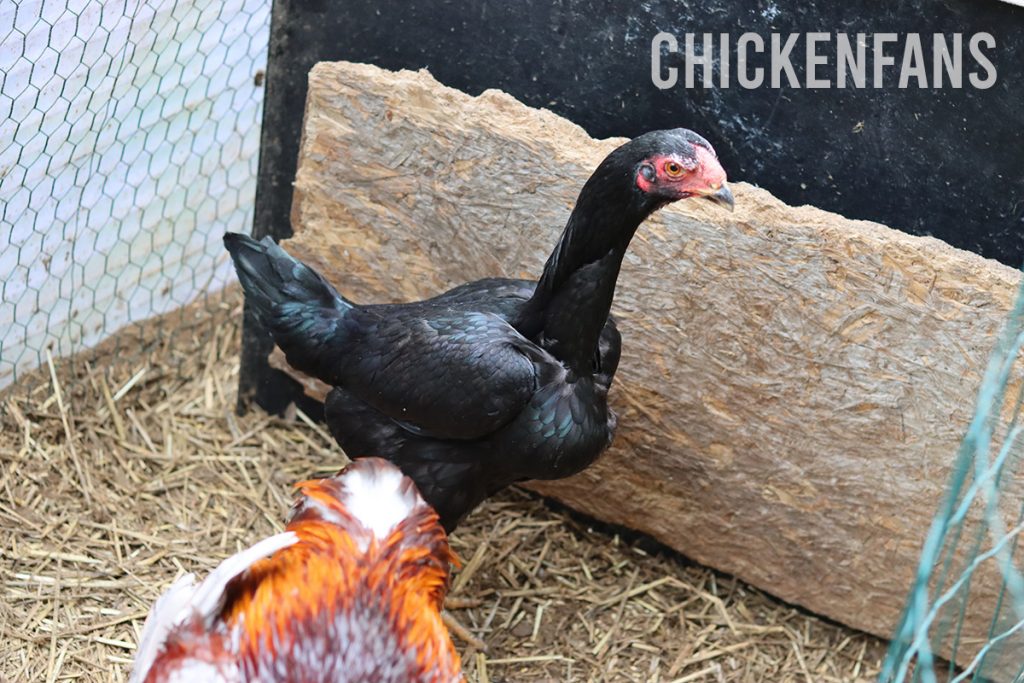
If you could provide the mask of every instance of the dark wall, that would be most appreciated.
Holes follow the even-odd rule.
[[[458,0],[420,0],[365,3],[319,0],[275,0],[257,224],[286,223],[308,71],[316,61],[342,59],[373,63],[390,69],[427,67],[442,83],[475,94],[494,86],[529,104],[546,107],[584,127],[592,136],[633,135],[649,129],[685,125],[701,132],[713,142],[732,177],[761,185],[789,203],[810,203],[851,217],[873,219],[916,234],[932,234],[956,245],[1018,267],[1024,256],[1024,9],[994,0],[892,2],[821,0],[810,4],[790,1],[626,2],[567,0],[560,2],[497,2]],[[650,79],[650,40],[659,30],[676,34],[753,31],[760,34],[817,31],[950,33],[987,31],[996,38],[996,49],[988,52],[999,73],[995,88],[897,89],[894,78],[885,88],[809,90],[732,87],[658,90]]]
[[[791,204],[809,203],[850,217],[876,220],[911,233],[934,235],[952,244],[1019,267],[1024,258],[1024,9],[996,0],[854,0],[706,2],[579,0],[548,2],[465,0],[380,0],[370,3],[335,0],[274,0],[255,226],[256,235],[286,236],[308,71],[317,60],[347,60],[373,63],[390,69],[427,67],[440,82],[473,94],[498,87],[532,106],[545,107],[582,125],[592,136],[634,135],[646,130],[684,125],[703,133],[716,148],[731,178],[758,184]],[[941,89],[897,88],[895,68],[883,89],[817,89],[721,87],[659,90],[651,81],[650,40],[661,30],[683,38],[684,33],[755,32],[767,38],[772,32],[920,33],[931,70],[930,34],[991,32],[996,48],[986,51],[998,73],[994,88]],[[798,53],[793,60],[802,82],[804,58]],[[263,353],[259,343],[247,342],[249,354]],[[893,49],[899,66],[903,43]],[[966,54],[968,72],[976,63]]]

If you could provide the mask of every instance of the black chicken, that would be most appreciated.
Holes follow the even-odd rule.
[[[326,422],[337,441],[351,456],[382,456],[394,462],[414,481],[450,531],[483,499],[517,480],[563,478],[584,469],[609,445],[617,422],[607,405],[607,394],[620,358],[620,335],[609,313],[620,265],[635,230],[650,213],[671,202],[697,195],[732,209],[733,199],[711,144],[690,130],[679,129],[643,134],[613,151],[589,178],[539,282],[496,278],[467,283],[429,300],[405,304],[357,305],[343,298],[321,275],[294,259],[267,237],[259,242],[240,234],[226,234],[225,241],[250,304],[292,366],[333,386],[325,405]]]

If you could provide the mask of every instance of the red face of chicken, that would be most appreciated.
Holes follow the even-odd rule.
[[[646,194],[665,202],[670,202],[691,197],[703,197],[732,211],[734,206],[733,196],[726,182],[726,174],[711,146],[701,138],[695,142],[685,142],[678,151],[655,153],[648,157],[636,167],[636,186]]]
[[[435,512],[421,499],[412,482],[390,463],[377,459],[361,459],[333,478],[300,483],[301,493],[286,531],[226,561],[206,581],[177,597],[173,586],[152,610],[142,636],[131,683],[253,682],[318,681],[452,683],[461,679],[459,659],[439,614],[449,583],[450,549]]]

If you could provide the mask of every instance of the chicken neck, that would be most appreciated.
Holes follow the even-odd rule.
[[[533,296],[524,305],[514,325],[521,333],[547,350],[578,375],[592,373],[598,340],[607,321],[623,257],[637,228],[657,206],[635,190],[629,170],[601,167],[586,183],[557,245],[548,259]]]

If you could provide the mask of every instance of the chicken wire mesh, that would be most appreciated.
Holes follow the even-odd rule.
[[[206,304],[228,281],[230,271],[219,240],[226,230],[247,232],[252,221],[263,92],[258,74],[266,63],[271,0],[18,0],[0,4],[0,330],[0,390],[46,362],[46,355],[67,356],[94,346],[125,326],[179,308],[199,298]],[[145,346],[182,331],[154,322],[142,341],[119,345],[108,357],[128,360],[145,352]]]
[[[949,485],[925,541],[918,570],[900,623],[890,647],[880,681],[887,683],[986,680],[1024,682],[1024,576],[1020,559],[1015,556],[1020,535],[1024,528],[1024,500],[1007,495],[1006,486],[1016,475],[1021,453],[1021,408],[1024,403],[1024,385],[1011,381],[1014,366],[1024,360],[1024,285],[990,359],[977,399],[975,412],[955,459]],[[978,577],[985,571],[996,571],[996,595],[980,594]],[[980,617],[987,626],[982,635],[968,633],[965,624]],[[951,652],[950,661],[942,665],[937,659],[938,652]]]

